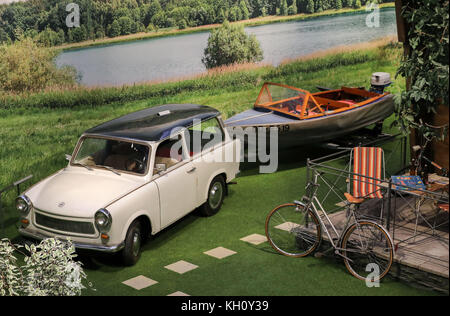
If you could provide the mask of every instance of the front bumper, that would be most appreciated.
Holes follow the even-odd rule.
[[[113,246],[106,246],[90,244],[76,242],[72,242],[75,248],[78,249],[94,251],[106,253],[115,253],[120,251],[124,248],[124,244],[123,242],[117,245]],[[47,236],[41,233],[34,232],[34,233],[27,231],[23,228],[19,228],[19,233],[23,236],[31,238],[37,240],[42,240],[47,238],[51,238],[51,236]]]

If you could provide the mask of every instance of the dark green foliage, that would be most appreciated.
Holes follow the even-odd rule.
[[[291,6],[289,6],[288,11],[288,15],[293,15],[297,14],[298,10],[296,4],[295,0]]]
[[[361,1],[359,0],[354,0],[353,7],[353,8],[357,9],[361,8],[362,4],[361,6]]]
[[[239,6],[241,10],[242,15],[242,19],[245,20],[249,19],[250,15],[247,5],[245,1],[246,0],[241,0]]]
[[[306,13],[314,13],[315,11],[315,5],[313,0],[308,0],[306,4],[306,9],[305,7]]]
[[[242,13],[239,7],[237,6],[235,6],[230,9],[228,17],[229,21],[233,22],[241,20],[242,16]]]
[[[133,22],[130,17],[126,16],[125,16],[118,18],[118,23],[120,27],[120,34],[123,35],[127,35],[132,33],[132,26]]]
[[[116,20],[115,19],[108,29],[108,36],[110,37],[114,37],[119,36],[121,32],[121,28],[119,22]]]
[[[213,30],[208,40],[207,48],[205,49],[202,61],[208,69],[226,65],[258,62],[263,59],[263,53],[260,47],[259,43],[254,35],[247,35],[242,25],[233,25],[226,21],[221,27]]]
[[[280,11],[280,15],[284,16],[288,14],[288,8],[287,1],[285,0],[281,0]]]
[[[178,21],[177,25],[180,30],[188,28],[187,27],[187,23],[185,19],[182,19]]]
[[[398,70],[397,75],[412,79],[410,89],[401,93],[396,102],[397,123],[407,132],[411,128],[416,128],[424,137],[432,137],[435,132],[441,133],[424,122],[425,117],[433,114],[440,103],[448,107],[449,103],[448,93],[449,89],[449,1],[435,0],[418,0],[416,1],[409,1],[403,9],[403,15],[410,28],[408,34],[408,40],[411,50],[410,55],[405,57]]]
[[[359,6],[364,5],[368,0],[242,0],[116,0],[112,1],[100,0],[35,0],[15,3],[8,5],[0,5],[0,43],[14,41],[21,35],[34,37],[41,33],[46,33],[39,37],[39,41],[48,45],[59,45],[62,39],[66,42],[76,42],[104,37],[105,35],[111,37],[139,32],[153,30],[154,26],[158,28],[179,27],[192,27],[224,22],[225,20],[234,21],[244,20],[269,15],[293,15],[297,13],[312,13],[335,8]],[[75,1],[80,7],[80,23],[83,28],[68,28],[64,22],[67,16],[66,5]],[[52,32],[59,33],[57,38]],[[63,36],[58,32],[64,32]]]

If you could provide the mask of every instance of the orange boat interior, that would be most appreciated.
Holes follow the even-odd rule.
[[[263,108],[267,109],[301,119],[306,119],[336,114],[345,111],[371,103],[384,96],[364,89],[343,87],[341,89],[324,91],[315,93],[285,85],[273,83],[265,83],[262,88],[258,97],[255,103],[255,107]]]

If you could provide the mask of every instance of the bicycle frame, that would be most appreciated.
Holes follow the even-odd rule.
[[[342,257],[346,257],[340,252],[345,249],[343,249],[339,246],[345,233],[350,226],[351,220],[353,219],[355,223],[359,223],[357,217],[353,209],[351,209],[350,205],[347,205],[348,211],[347,221],[341,234],[337,230],[335,226],[332,222],[324,208],[317,197],[317,191],[319,186],[320,186],[317,182],[319,175],[317,172],[314,176],[314,182],[309,182],[306,188],[307,193],[311,186],[315,187],[312,192],[311,197],[305,196],[301,200],[307,200],[307,204],[300,201],[294,201],[294,203],[300,205],[305,208],[305,210],[311,209],[317,217],[320,223],[322,229],[326,234],[336,254]],[[337,238],[332,237],[323,218],[327,221]],[[349,252],[348,248],[346,251]]]

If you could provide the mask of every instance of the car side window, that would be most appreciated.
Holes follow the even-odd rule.
[[[183,150],[183,140],[180,134],[174,138],[168,139],[160,143],[157,148],[155,155],[155,163],[154,174],[158,173],[158,165],[163,165],[163,169],[165,170],[169,169],[174,166],[186,159]]]
[[[190,154],[192,156],[198,153],[222,143],[225,139],[225,135],[219,122],[216,117],[214,118],[195,125],[189,128],[186,137],[190,140],[188,141]]]

